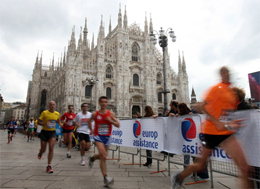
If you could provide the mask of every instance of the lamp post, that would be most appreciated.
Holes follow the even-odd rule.
[[[92,89],[94,85],[98,82],[98,79],[93,79],[93,77],[89,78],[88,79],[87,77],[86,82],[90,87],[91,92],[90,93],[91,98],[90,101],[90,111],[92,111]]]
[[[168,44],[168,40],[167,35],[170,34],[168,35],[172,38],[172,42],[174,42],[176,41],[176,37],[172,28],[168,28],[166,32],[164,31],[162,27],[161,28],[159,31],[159,34],[156,30],[152,31],[151,32],[149,36],[150,36],[150,40],[155,46],[157,42],[156,34],[157,36],[158,34],[159,42],[160,47],[162,47],[163,55],[163,73],[164,85],[164,89],[161,93],[165,94],[164,95],[164,115],[167,109],[167,93],[170,93],[169,89],[166,89],[166,69],[165,52],[165,48],[166,48]],[[153,33],[154,31],[156,32],[155,34]],[[169,32],[167,31],[170,30]]]

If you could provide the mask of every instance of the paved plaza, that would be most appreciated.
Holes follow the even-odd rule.
[[[56,142],[54,153],[54,157],[52,165],[54,170],[53,174],[46,173],[45,170],[47,163],[47,153],[44,154],[41,160],[38,160],[37,155],[40,145],[39,139],[37,137],[34,142],[26,143],[27,139],[22,134],[18,133],[10,144],[7,144],[7,131],[0,130],[0,151],[1,155],[0,160],[0,180],[1,188],[57,188],[83,188],[96,189],[105,188],[103,184],[103,178],[99,168],[99,161],[95,162],[93,167],[90,171],[87,166],[80,166],[80,155],[78,150],[74,148],[71,151],[72,155],[71,159],[66,158],[66,153],[67,149],[65,147],[60,148]],[[163,172],[155,174],[151,174],[149,173],[157,170],[157,162],[155,161],[150,169],[146,167],[139,167],[139,165],[123,165],[132,162],[132,157],[133,156],[121,153],[120,156],[121,160],[107,160],[108,176],[113,177],[116,183],[110,188],[121,189],[139,189],[143,188],[156,189],[160,189],[165,188],[170,189],[171,186],[170,179],[167,172]],[[237,178],[215,173],[214,174],[214,188],[230,188],[234,189],[239,188],[240,183]],[[209,180],[205,183],[189,185],[183,185],[183,188],[197,188],[204,189],[212,187]],[[182,170],[182,166],[175,165],[171,164],[171,172]],[[160,162],[160,169],[167,169],[168,166],[167,161]],[[93,152],[93,145],[91,149],[92,152],[86,154],[86,160]],[[194,182],[194,180],[190,178],[184,181],[187,183]],[[161,158],[161,154],[156,152],[152,154]],[[139,162],[139,156],[135,156],[135,163]],[[112,152],[109,151],[108,159],[112,157]],[[142,163],[145,163],[146,158],[142,158]],[[115,152],[115,158],[117,158],[118,152]],[[126,148],[120,150],[130,150]]]

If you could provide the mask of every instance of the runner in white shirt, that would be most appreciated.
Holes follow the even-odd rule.
[[[28,129],[27,130],[27,134],[28,138],[27,142],[29,142],[29,136],[31,141],[32,139],[32,137],[34,133],[34,121],[32,117],[29,122]]]
[[[83,103],[81,106],[81,112],[77,114],[74,120],[75,124],[77,128],[77,132],[79,133],[79,137],[81,146],[81,152],[80,150],[81,156],[81,163],[80,163],[83,167],[85,164],[85,150],[88,150],[90,147],[90,136],[89,138],[90,131],[88,127],[88,121],[91,117],[92,114],[91,113],[87,111],[88,106],[87,103]]]

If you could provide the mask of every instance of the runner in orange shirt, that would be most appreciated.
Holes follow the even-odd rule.
[[[218,146],[222,148],[230,155],[241,171],[242,175],[242,179],[243,183],[242,188],[250,188],[250,183],[248,179],[249,167],[246,161],[245,156],[237,140],[233,135],[241,126],[241,120],[236,120],[228,121],[227,117],[228,113],[233,111],[235,107],[236,103],[236,98],[234,93],[230,87],[230,76],[229,71],[227,67],[223,67],[220,69],[220,73],[222,80],[222,82],[212,87],[204,98],[204,102],[202,106],[203,111],[207,114],[206,122],[202,123],[202,128],[201,130],[204,135],[203,147],[203,151],[202,156],[199,161],[194,164],[190,165],[184,170],[172,176],[172,189],[181,188],[183,180],[188,176],[194,172],[201,170],[206,164],[207,159],[210,155],[213,148]]]

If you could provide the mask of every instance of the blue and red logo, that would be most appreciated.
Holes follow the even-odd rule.
[[[135,123],[133,125],[133,133],[136,138],[138,138],[138,137],[141,133],[141,125],[139,121],[135,121]]]
[[[182,123],[181,127],[182,131],[182,135],[185,140],[189,142],[193,141],[191,140],[195,138],[196,138],[196,126],[194,122],[191,118],[185,118],[183,122]]]

